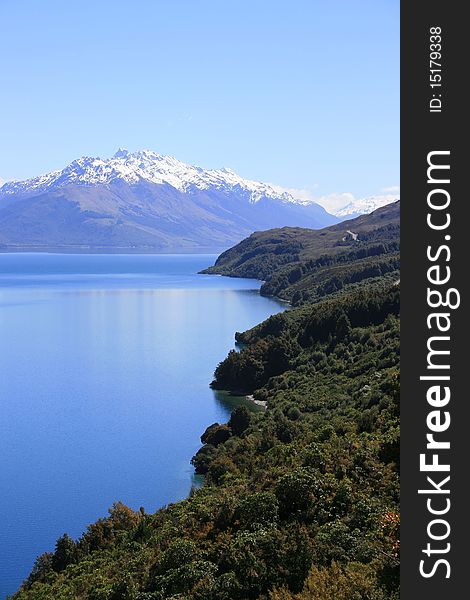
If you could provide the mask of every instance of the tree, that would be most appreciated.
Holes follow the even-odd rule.
[[[230,473],[237,473],[237,468],[234,462],[229,458],[225,456],[221,456],[212,461],[210,465],[209,464],[208,474],[211,480],[218,484],[222,482],[224,476]]]
[[[279,506],[276,496],[270,492],[261,492],[245,496],[239,503],[236,510],[236,517],[242,528],[250,528],[256,525],[268,525],[277,522],[278,518]]]
[[[352,329],[350,321],[344,310],[340,315],[337,322],[335,331],[335,335],[338,340],[342,340],[346,338],[350,335]]]
[[[278,482],[276,489],[276,495],[278,499],[281,511],[284,516],[306,510],[311,504],[315,494],[319,489],[319,483],[314,473],[310,468],[300,467],[282,477]]]
[[[134,529],[137,526],[141,519],[141,513],[136,512],[119,501],[114,503],[112,507],[109,510],[109,519],[112,524],[114,531],[122,530],[127,531]]]
[[[206,444],[206,445],[199,449],[195,456],[192,456],[191,463],[195,468],[196,475],[197,474],[203,475],[206,474],[212,461],[217,456],[216,448],[210,444]]]
[[[229,439],[231,435],[231,431],[227,425],[221,425],[218,423],[214,423],[207,428],[201,437],[201,442],[204,444],[210,444],[216,446],[223,443]]]
[[[77,546],[73,539],[66,533],[57,540],[55,550],[51,560],[52,568],[57,572],[64,570],[69,565],[76,561],[77,555]]]
[[[251,420],[251,414],[245,406],[238,406],[232,413],[228,424],[231,430],[233,435],[239,436],[249,427]]]
[[[37,558],[35,562],[32,570],[25,584],[29,587],[36,581],[40,580],[48,573],[53,570],[53,553],[47,552],[41,555]]]

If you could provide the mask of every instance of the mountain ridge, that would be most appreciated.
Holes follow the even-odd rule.
[[[205,169],[185,163],[171,156],[162,155],[150,150],[139,151],[132,153],[120,148],[110,159],[84,156],[75,160],[62,170],[57,170],[22,181],[6,182],[0,189],[1,195],[35,193],[72,184],[83,185],[106,184],[119,180],[134,184],[142,180],[157,184],[169,184],[181,191],[190,191],[194,188],[199,189],[207,189],[212,185],[220,188],[237,185],[251,194],[250,201],[255,202],[263,197],[269,197],[292,203],[299,204],[289,193],[277,190],[269,184],[242,178],[229,168],[215,169]]]
[[[320,300],[325,296],[362,286],[366,280],[370,287],[377,281],[387,281],[391,284],[399,279],[400,201],[375,210],[371,213],[318,230],[285,227],[254,233],[246,239],[220,255],[213,266],[206,269],[202,273],[238,277],[256,278],[264,282],[260,291],[262,295],[275,296],[291,302],[294,306]]]

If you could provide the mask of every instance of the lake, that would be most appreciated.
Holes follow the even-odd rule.
[[[15,591],[30,570],[37,555],[54,549],[55,540],[65,532],[77,538],[88,524],[107,514],[107,509],[118,499],[137,510],[141,505],[149,512],[188,495],[195,478],[189,461],[200,446],[199,436],[211,422],[226,422],[235,401],[208,388],[215,367],[234,346],[234,331],[245,330],[284,308],[277,300],[260,297],[258,281],[196,274],[215,261],[216,255],[77,255],[17,253],[0,255],[0,599]]]

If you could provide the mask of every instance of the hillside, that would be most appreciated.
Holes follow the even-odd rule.
[[[42,555],[15,600],[102,600],[398,600],[399,534],[399,285],[386,276],[362,279],[360,286],[348,286],[325,293],[321,301],[303,301],[302,305],[274,316],[249,331],[236,334],[242,349],[231,352],[215,369],[213,387],[249,394],[266,405],[266,411],[250,413],[244,406],[234,410],[228,424],[211,424],[201,436],[202,447],[192,459],[197,473],[205,475],[205,484],[187,499],[149,515],[115,503],[107,517],[90,526],[77,542],[65,535],[57,541],[55,552]],[[299,257],[303,251],[324,253],[329,248],[336,257],[334,235],[342,235],[341,229],[324,235],[332,244],[322,248],[311,232],[289,231],[288,244],[298,244],[292,255]],[[362,223],[361,235],[383,235],[381,224],[394,230],[393,216],[388,220],[375,213]],[[317,295],[317,284],[308,273],[302,273],[296,283],[304,282],[306,292]],[[278,256],[269,245],[256,244],[260,254]],[[270,267],[271,280],[287,265],[287,261]],[[264,232],[253,238],[278,239],[278,232]],[[353,272],[362,258],[349,256],[348,266]]]
[[[244,179],[229,169],[207,170],[149,151],[131,153],[121,149],[110,159],[82,157],[63,169],[22,182],[9,182],[0,187],[0,249],[7,250],[23,249],[96,250],[186,251],[221,250],[236,243],[257,229],[277,227],[284,224],[316,228],[337,222],[336,218],[314,202],[304,206],[287,193],[277,191],[268,184]]]
[[[351,290],[366,282],[370,286],[374,280],[382,281],[384,276],[391,282],[399,278],[399,201],[365,215],[316,231],[290,227],[255,233],[241,243],[221,254],[214,266],[203,272],[229,276],[257,278],[264,281],[261,291],[262,295],[278,296],[297,305],[310,301],[318,300],[334,292]]]

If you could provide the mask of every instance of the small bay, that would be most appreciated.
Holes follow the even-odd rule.
[[[65,532],[77,538],[88,524],[107,514],[107,509],[118,499],[135,509],[142,506],[149,512],[187,496],[193,483],[193,470],[189,461],[200,445],[200,435],[209,424],[228,420],[232,402],[225,394],[219,397],[208,387],[215,367],[234,346],[234,332],[245,330],[284,308],[278,301],[260,296],[258,281],[196,274],[215,262],[216,255],[79,255],[18,253],[0,255],[0,548],[0,599],[16,590],[30,570],[37,555],[52,550],[56,539]]]

